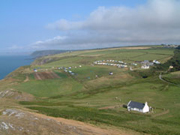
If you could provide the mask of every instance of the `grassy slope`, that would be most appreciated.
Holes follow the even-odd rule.
[[[180,84],[180,71],[176,71],[178,72],[171,72],[173,73],[163,75],[163,79],[165,79],[165,80],[175,84]]]
[[[160,48],[156,48],[141,50],[117,49],[112,49],[83,51],[60,54],[45,58],[51,58],[57,60],[43,65],[33,65],[27,71],[27,67],[24,69],[20,69],[13,77],[19,83],[8,87],[21,91],[24,91],[32,94],[36,96],[38,100],[31,102],[20,102],[26,107],[37,110],[42,113],[57,117],[63,117],[92,123],[97,125],[101,124],[105,124],[109,126],[123,127],[135,130],[142,133],[146,133],[164,135],[173,135],[180,134],[179,125],[180,120],[179,117],[179,108],[180,100],[179,98],[180,92],[178,87],[160,81],[156,75],[145,79],[143,79],[136,74],[132,75],[131,71],[124,69],[119,69],[115,67],[107,66],[91,66],[92,63],[97,60],[109,59],[122,60],[126,62],[130,62],[144,60],[151,60],[156,59],[162,62],[164,62],[173,55],[173,50]],[[134,112],[129,112],[121,106],[130,100],[142,102],[147,101],[154,109],[154,113],[145,115]],[[60,76],[60,79],[44,80],[38,81],[34,79],[32,69],[39,67],[42,69],[47,69],[52,70]],[[51,67],[72,66],[77,66],[82,64],[82,68],[72,68],[71,70],[77,74],[75,76],[71,76],[61,70],[56,70]],[[114,109],[100,110],[97,108],[106,107],[110,107]],[[23,82],[27,75],[29,78],[29,82]],[[109,77],[109,71],[113,71],[114,75]],[[34,62],[37,63],[42,60],[38,60]],[[98,74],[98,78],[94,77]]]

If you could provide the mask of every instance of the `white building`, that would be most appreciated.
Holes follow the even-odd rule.
[[[132,111],[131,110],[140,112],[145,113],[149,112],[150,110],[150,108],[147,103],[148,102],[142,103],[131,101],[129,101],[129,104],[128,102],[127,107],[128,111]]]
[[[170,69],[173,69],[173,66],[169,66]]]
[[[149,69],[150,68],[149,65],[142,65],[141,68],[144,69]]]
[[[160,64],[160,62],[156,60],[153,60],[153,63],[158,64]]]

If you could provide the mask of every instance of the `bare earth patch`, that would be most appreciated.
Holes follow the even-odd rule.
[[[169,113],[169,110],[165,110],[167,111],[164,111],[160,113],[156,114],[152,116],[153,118],[164,115]]]
[[[26,78],[24,81],[24,82],[28,82],[29,81],[29,77],[27,75]]]
[[[51,79],[60,78],[57,74],[52,71],[47,71],[45,72],[38,72],[34,73],[34,78],[35,76],[36,80],[40,80]]]
[[[101,110],[113,109],[118,108],[123,106],[121,105],[117,105],[113,106],[109,106],[98,108]]]
[[[126,48],[122,48],[125,49],[135,50],[140,49],[148,49],[152,47],[124,47]]]
[[[0,91],[0,99],[3,98],[9,99],[13,99],[19,101],[30,101],[34,100],[34,96],[30,94],[24,92],[20,92],[13,90],[7,90],[3,91]]]

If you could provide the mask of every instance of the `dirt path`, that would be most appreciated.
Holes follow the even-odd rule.
[[[178,87],[180,87],[180,85],[178,85],[174,83],[167,81],[162,78],[162,73],[160,73],[159,78],[160,80],[169,84],[172,84]]]
[[[162,78],[162,73],[160,73],[159,78],[161,81],[168,83],[171,83],[169,82],[168,82]]]
[[[121,49],[134,50],[140,49],[141,50],[152,48],[150,47],[125,47]]]
[[[167,111],[164,111],[161,113],[156,114],[152,116],[153,118],[164,115],[169,113],[169,110],[165,110]]]
[[[28,82],[29,80],[29,76],[26,76],[26,80],[25,78],[24,82]]]
[[[113,109],[118,108],[123,106],[121,105],[117,105],[113,106],[108,106],[99,108],[100,110]]]

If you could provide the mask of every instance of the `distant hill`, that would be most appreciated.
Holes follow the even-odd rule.
[[[70,52],[73,50],[42,50],[40,51],[36,51],[31,54],[32,57],[37,58],[39,57],[51,55],[58,54],[66,52]],[[100,48],[86,49],[77,49],[72,51],[79,51],[94,50],[99,50],[110,49],[115,48],[113,49],[117,48],[128,47],[133,47],[131,46],[119,46],[115,47],[108,47]],[[132,46],[135,47],[142,47],[143,45],[140,46]],[[148,47],[149,46],[145,45],[144,46]]]
[[[36,58],[39,57],[50,55],[52,55],[62,53],[70,51],[68,50],[43,50],[41,51],[36,51],[31,54],[31,56]]]

